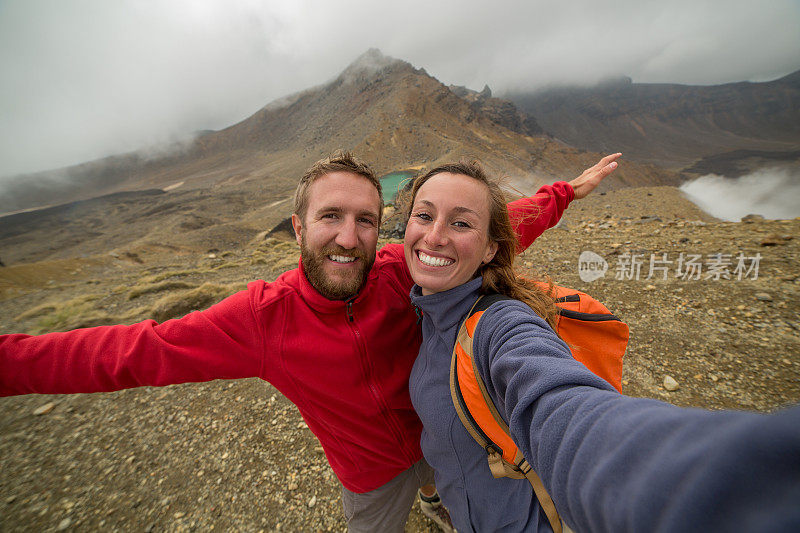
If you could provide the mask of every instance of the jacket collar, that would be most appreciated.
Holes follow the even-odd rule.
[[[309,306],[317,312],[326,313],[339,313],[343,312],[348,303],[358,304],[364,300],[368,295],[374,280],[377,276],[374,268],[370,269],[365,283],[360,292],[346,300],[331,300],[323,296],[315,289],[306,276],[301,258],[298,267],[299,291],[300,295]]]
[[[468,312],[477,299],[482,282],[482,277],[478,277],[466,283],[449,290],[425,296],[421,294],[421,287],[415,284],[412,288],[410,294],[412,303],[423,311],[425,318],[431,320],[435,328],[440,331],[446,331],[458,325]]]

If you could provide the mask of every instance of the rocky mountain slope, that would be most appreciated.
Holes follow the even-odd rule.
[[[255,379],[137,389],[107,394],[0,398],[0,530],[9,532],[90,530],[145,531],[343,531],[338,485],[318,445],[293,406],[271,386]],[[700,211],[672,187],[626,188],[588,197],[570,206],[560,227],[549,230],[519,260],[525,275],[549,274],[555,281],[593,294],[630,325],[632,335],[625,361],[623,392],[628,395],[653,398],[684,406],[770,411],[800,399],[800,220],[720,222]],[[199,251],[151,248],[141,253],[125,250],[76,253],[0,268],[0,333],[53,331],[110,323],[129,323],[152,317],[162,320],[207,307],[255,278],[270,279],[296,265],[299,251],[295,242],[259,238],[225,250],[211,233]],[[582,251],[592,251],[609,264],[605,277],[588,283],[580,280],[577,262]],[[746,258],[760,257],[757,271],[740,277],[734,270],[739,253]],[[677,260],[699,255],[699,278],[682,274]],[[436,531],[415,508],[406,531]],[[728,267],[714,269],[716,253],[729,257]],[[122,210],[121,198],[109,198],[108,211]],[[650,275],[650,257],[666,262]],[[143,209],[150,197],[136,200],[129,209]],[[47,257],[31,246],[30,257]],[[48,241],[40,237],[38,247],[47,249]],[[642,260],[639,272],[629,266]]]
[[[530,93],[518,92],[504,95],[521,110],[533,116],[545,131],[570,145],[596,151],[617,150],[638,161],[645,161],[670,168],[682,168],[708,157],[716,156],[717,161],[736,161],[744,157],[737,150],[751,150],[749,157],[759,156],[759,163],[786,160],[800,161],[800,70],[781,79],[762,83],[741,82],[714,86],[699,86],[632,83],[629,77],[606,82],[593,87],[559,87]]]
[[[576,174],[602,155],[568,147],[545,136],[530,136],[537,131],[534,121],[524,118],[510,103],[492,99],[480,106],[407,62],[383,56],[378,50],[369,50],[329,83],[274,101],[245,120],[226,129],[205,134],[160,156],[139,154],[119,155],[52,172],[22,176],[5,184],[0,200],[0,213],[90,198],[114,192],[173,187],[192,189],[224,184],[234,187],[251,180],[265,181],[271,190],[289,193],[308,165],[338,149],[350,149],[372,164],[379,174],[401,169],[426,167],[464,157],[477,157],[497,172],[511,175],[513,184],[525,193],[545,182]],[[649,165],[629,164],[609,182],[608,187],[636,184],[678,184],[682,179],[676,173]]]

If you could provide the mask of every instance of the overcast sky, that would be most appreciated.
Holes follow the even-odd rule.
[[[480,89],[487,83],[495,92],[564,82],[591,83],[610,76],[629,75],[636,81],[713,84],[744,80],[766,81],[800,69],[800,0],[659,0],[625,0],[606,2],[594,0],[468,0],[446,1],[305,0],[267,1],[245,0],[0,0],[0,176],[58,167],[178,139],[196,130],[222,128],[242,120],[275,98],[328,81],[370,47],[379,47],[384,54],[411,62],[442,81]]]

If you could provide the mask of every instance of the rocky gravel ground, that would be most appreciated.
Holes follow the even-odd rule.
[[[267,383],[252,379],[136,389],[104,394],[53,396],[33,395],[0,399],[0,531],[344,531],[338,484],[319,445],[290,402]],[[624,394],[658,399],[682,406],[770,411],[800,400],[800,220],[778,221],[720,222],[699,211],[672,187],[630,189],[592,196],[570,207],[561,226],[546,233],[521,259],[522,270],[529,275],[549,274],[555,282],[590,292],[630,325],[631,333],[624,374]],[[132,322],[160,313],[179,315],[188,311],[175,302],[188,302],[199,307],[255,278],[271,279],[297,262],[296,244],[261,239],[247,246],[223,251],[210,247],[204,254],[160,254],[143,249],[117,251],[65,262],[44,262],[0,270],[0,333],[33,332],[101,323]],[[578,274],[578,257],[589,250],[609,265],[604,277],[586,282]],[[740,279],[735,269],[740,253],[744,259],[759,257],[757,277],[752,270]],[[410,518],[406,531],[436,531],[416,508]],[[684,271],[691,255],[701,271]]]

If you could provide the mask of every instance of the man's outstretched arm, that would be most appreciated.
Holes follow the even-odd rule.
[[[157,386],[179,383],[259,376],[262,364],[263,344],[261,330],[253,317],[247,291],[242,291],[203,311],[191,313],[185,317],[160,323],[150,320],[128,326],[106,326],[33,336],[18,334],[0,336],[0,396],[34,393],[65,393],[110,391],[146,385]]]
[[[617,153],[602,158],[597,164],[587,169],[578,177],[568,182],[561,181],[550,185],[544,185],[532,196],[508,203],[509,215],[519,241],[518,252],[524,251],[546,230],[557,224],[567,206],[574,199],[580,199],[586,197],[600,182],[617,168],[617,159],[623,154]]]

